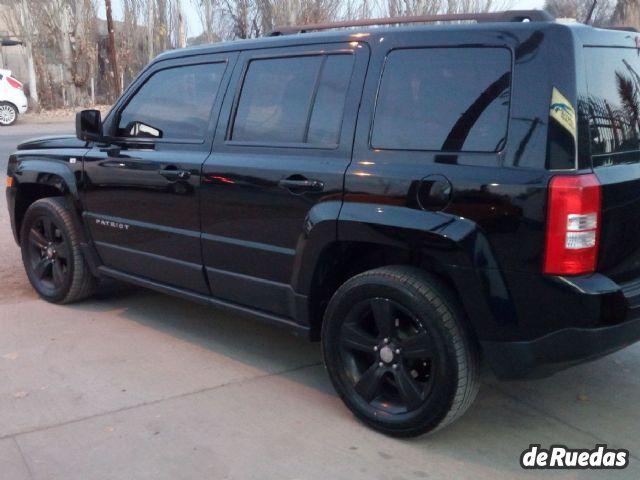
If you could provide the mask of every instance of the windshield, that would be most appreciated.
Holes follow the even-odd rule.
[[[587,47],[585,51],[588,89],[588,96],[580,100],[582,113],[586,114],[589,121],[593,167],[600,166],[636,162],[640,161],[640,57],[636,48]]]

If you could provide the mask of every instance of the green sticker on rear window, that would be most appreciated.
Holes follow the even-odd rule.
[[[556,120],[562,126],[576,139],[577,134],[577,129],[576,114],[575,110],[569,101],[554,86],[553,90],[550,109],[550,116]]]

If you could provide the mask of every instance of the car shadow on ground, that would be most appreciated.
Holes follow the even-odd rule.
[[[504,382],[497,380],[485,367],[479,396],[470,411],[456,423],[432,435],[398,442],[467,461],[471,458],[489,467],[496,463],[513,465],[513,473],[522,473],[517,462],[520,453],[532,443],[550,444],[565,444],[573,448],[593,448],[598,443],[607,443],[612,447],[629,449],[636,464],[640,462],[640,440],[637,435],[640,414],[635,407],[640,396],[640,381],[635,373],[640,365],[640,348],[634,346],[598,361],[576,367],[542,380]],[[327,395],[336,397],[322,365],[319,345],[289,334],[286,330],[254,320],[227,314],[205,306],[141,289],[126,287],[113,283],[94,299],[67,307],[86,313],[117,312],[119,317],[251,366],[282,377],[319,392],[317,402],[323,402]],[[353,423],[345,407],[335,402],[336,414]],[[627,471],[618,478],[638,478],[638,470]]]

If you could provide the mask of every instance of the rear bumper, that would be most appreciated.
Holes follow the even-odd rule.
[[[28,100],[26,96],[23,91],[14,89],[7,94],[2,96],[2,101],[6,101],[16,106],[19,114],[23,114],[27,112],[28,108]]]
[[[587,308],[582,311],[574,310],[575,304],[565,304],[577,319],[598,311],[599,324],[580,326],[567,326],[543,335],[537,338],[515,341],[480,341],[484,356],[498,377],[508,379],[545,377],[570,366],[596,359],[621,349],[640,340],[640,278],[624,284],[617,284],[607,277],[597,274],[591,277],[573,279],[571,283],[579,288],[581,301]],[[552,320],[555,315],[549,311]]]
[[[640,316],[614,326],[587,329],[571,328],[557,331],[535,340],[522,342],[481,342],[484,354],[497,376],[504,379],[529,378],[539,378],[548,376],[558,371],[577,364],[596,359],[623,348],[640,340]]]
[[[28,108],[28,101],[26,95],[22,94],[22,95],[18,96],[16,105],[20,114],[23,114],[27,112]]]

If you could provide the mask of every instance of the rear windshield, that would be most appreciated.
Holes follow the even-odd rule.
[[[580,107],[588,119],[590,133],[593,167],[634,162],[640,162],[640,58],[638,49],[633,48],[589,47],[585,48],[588,90],[587,98],[582,100]]]

